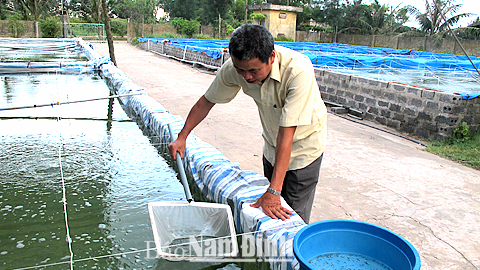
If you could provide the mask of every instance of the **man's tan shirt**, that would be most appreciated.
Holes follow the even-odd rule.
[[[304,55],[289,49],[279,46],[275,46],[275,59],[269,76],[260,84],[248,84],[243,77],[239,75],[230,59],[222,66],[214,80],[205,94],[206,99],[213,103],[226,103],[232,100],[240,89],[253,98],[257,104],[263,129],[264,147],[263,152],[265,157],[271,164],[275,164],[275,148],[279,126],[286,127],[297,126],[294,136],[288,170],[294,170],[306,167],[320,156],[325,148],[327,110],[321,98],[311,61]]]

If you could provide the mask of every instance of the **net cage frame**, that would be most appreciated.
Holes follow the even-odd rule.
[[[331,43],[297,42],[278,41],[274,44],[292,49],[307,56],[315,69],[325,69],[346,74],[389,82],[395,82],[402,83],[417,87],[453,93],[458,92],[464,92],[475,93],[480,92],[480,77],[466,56],[442,53],[419,51],[412,49],[400,49]],[[213,58],[220,58],[228,46],[228,41],[220,40],[180,39],[174,39],[149,38],[141,37],[140,42],[166,43],[184,50],[188,49],[204,53]],[[470,57],[476,65],[480,67],[480,57]]]
[[[331,70],[337,72],[384,81],[404,83],[413,86],[441,91],[452,92],[451,89],[457,89],[473,93],[480,92],[480,76],[475,71],[474,67],[468,63],[465,56],[409,50],[369,47],[372,51],[357,50],[356,45],[339,45],[340,48],[330,48],[324,49],[306,48],[298,51],[308,56],[311,60],[314,68]],[[478,57],[473,57],[479,66],[480,62]],[[352,49],[345,51],[343,47],[348,48],[347,46],[352,46]],[[324,58],[329,60],[327,61],[317,60]]]
[[[172,260],[192,259],[200,257],[218,258],[219,257],[235,257],[238,253],[238,246],[232,212],[230,206],[224,204],[200,202],[171,201],[148,202],[148,210],[150,218],[155,245],[158,256]],[[181,254],[175,253],[177,246],[187,246],[191,249],[193,245],[202,246],[209,240],[207,247],[212,247],[214,241],[220,241],[231,245],[231,249],[225,248],[224,252],[219,252],[219,249],[215,248],[215,254]],[[192,224],[200,224],[200,227],[204,228],[214,224],[218,227],[213,230],[202,230],[201,235],[192,235],[186,228]],[[188,242],[177,245],[170,245],[176,239],[191,237],[207,237],[211,237],[204,241]],[[201,218],[200,215],[194,216],[190,215],[196,210],[204,214]],[[172,218],[159,215],[159,214],[175,214]],[[209,235],[205,234],[213,231],[221,235]],[[188,217],[188,222],[181,223],[182,218],[186,219]],[[162,208],[167,211],[158,211]]]
[[[82,47],[80,43],[84,41],[80,38],[51,38],[47,39],[25,38],[2,38],[0,40],[0,75],[7,74],[21,74],[53,72],[67,73],[76,72],[90,72],[95,69],[94,62],[89,59]]]

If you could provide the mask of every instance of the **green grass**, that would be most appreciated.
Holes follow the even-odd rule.
[[[432,142],[425,150],[429,152],[451,160],[476,169],[480,171],[480,132],[476,132],[475,134],[471,134],[464,136],[453,136],[445,140]]]

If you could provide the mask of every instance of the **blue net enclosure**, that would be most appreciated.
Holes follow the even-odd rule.
[[[384,81],[401,83],[419,87],[452,93],[462,93],[474,96],[480,92],[480,77],[467,56],[418,51],[411,49],[405,50],[386,48],[349,45],[335,43],[289,42],[279,41],[274,44],[289,48],[304,54],[309,57],[315,67],[332,70],[357,76],[372,78]],[[211,57],[217,59],[221,57],[223,51],[228,49],[228,40],[178,39],[156,39],[143,37],[138,40],[143,43],[149,40],[155,43],[166,42],[179,48],[202,52]],[[480,65],[480,58],[471,56],[472,61],[478,68]]]

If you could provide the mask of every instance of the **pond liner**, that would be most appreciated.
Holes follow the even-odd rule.
[[[293,255],[293,240],[296,233],[306,225],[299,215],[294,212],[289,219],[283,221],[266,216],[261,209],[254,208],[249,205],[256,202],[259,197],[264,194],[269,184],[268,180],[263,176],[254,172],[241,170],[238,164],[233,163],[214,147],[203,141],[192,132],[188,137],[184,161],[184,165],[186,172],[194,181],[205,197],[212,202],[229,205],[232,210],[237,233],[253,233],[256,243],[274,243],[277,250],[261,253],[257,258],[269,262],[272,269],[298,269],[298,262]],[[184,119],[177,115],[173,115],[154,99],[147,95],[146,91],[135,84],[119,69],[111,61],[107,61],[96,52],[89,43],[79,40],[80,44],[84,49],[87,56],[98,67],[109,84],[117,91],[116,95],[121,95],[139,92],[144,94],[119,98],[123,103],[134,111],[146,127],[161,139],[161,143],[167,144],[171,142],[168,128],[170,124],[174,133],[178,135],[184,124]],[[282,204],[286,207],[290,208],[282,198]]]

